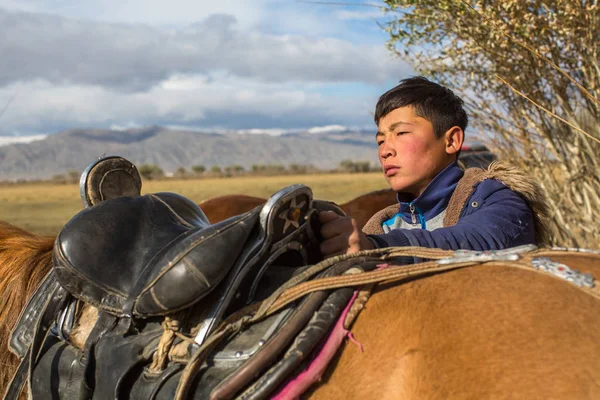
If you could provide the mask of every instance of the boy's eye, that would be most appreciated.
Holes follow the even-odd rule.
[[[400,131],[395,134],[400,135],[401,135],[409,133],[410,132],[404,131]]]
[[[381,140],[379,140],[378,142],[377,140],[377,145],[380,146],[385,142]]]

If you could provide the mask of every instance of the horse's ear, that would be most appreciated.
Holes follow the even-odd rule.
[[[137,167],[131,162],[122,157],[116,156],[108,156],[95,161],[88,166],[81,176],[80,181],[80,195],[85,207],[90,207],[103,201],[119,197],[130,196],[135,197],[141,194],[142,181]]]

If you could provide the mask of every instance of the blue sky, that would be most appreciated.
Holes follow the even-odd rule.
[[[229,129],[303,128],[339,124],[351,127],[372,127],[371,114],[378,96],[401,79],[414,74],[408,64],[390,54],[385,48],[386,35],[375,22],[387,19],[381,10],[372,7],[311,4],[290,0],[143,0],[77,0],[0,0],[0,111],[8,104],[0,119],[0,135],[44,134],[77,127],[133,127],[155,125]],[[366,2],[349,0],[345,2],[362,4]]]

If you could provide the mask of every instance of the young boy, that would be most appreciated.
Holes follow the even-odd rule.
[[[374,119],[378,129],[376,136],[379,159],[386,179],[397,195],[399,204],[386,208],[375,215],[361,231],[352,218],[340,216],[332,212],[320,213],[322,237],[321,250],[325,257],[368,249],[392,246],[416,246],[447,249],[494,250],[543,241],[545,205],[540,187],[517,168],[500,164],[492,164],[488,170],[476,169],[462,170],[457,163],[468,121],[462,100],[450,90],[422,77],[414,77],[405,80],[381,96],[377,104]]]

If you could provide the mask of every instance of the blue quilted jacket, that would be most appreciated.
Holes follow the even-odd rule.
[[[478,183],[463,209],[457,224],[453,226],[443,227],[443,217],[453,192],[464,173],[454,162],[436,176],[420,196],[412,201],[402,201],[404,195],[398,194],[399,203],[398,214],[383,223],[384,231],[389,232],[379,235],[367,235],[377,247],[400,246],[417,246],[455,250],[464,249],[481,251],[502,249],[520,245],[536,243],[533,214],[525,199],[519,194],[513,191],[497,180],[487,179]]]

